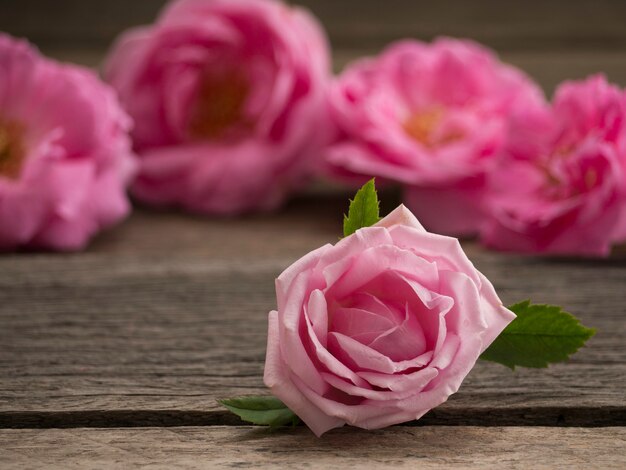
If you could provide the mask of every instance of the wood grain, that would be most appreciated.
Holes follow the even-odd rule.
[[[566,6],[559,0],[546,0],[529,5],[523,1],[475,0],[471,2],[460,0],[419,1],[411,0],[397,0],[385,3],[375,0],[299,0],[293,3],[305,6],[317,15],[326,29],[335,48],[376,47],[395,39],[406,37],[432,38],[441,35],[472,37],[499,50],[592,49],[624,49],[626,45],[626,32],[623,27],[623,21],[626,16],[626,4],[619,0],[569,0]],[[78,42],[84,45],[98,46],[107,45],[121,31],[129,27],[152,22],[166,0],[143,0],[139,2],[129,2],[125,0],[57,0],[53,3],[46,0],[4,0],[0,5],[0,29],[31,38],[37,42],[70,46]]]
[[[568,363],[537,371],[510,371],[496,364],[478,363],[457,395],[415,424],[371,432],[343,428],[318,439],[303,427],[276,432],[246,426],[216,405],[215,398],[234,395],[266,393],[262,381],[267,311],[275,306],[273,279],[282,269],[309,250],[337,239],[346,198],[323,193],[299,199],[279,213],[236,219],[208,219],[171,212],[161,213],[140,209],[124,224],[98,237],[87,252],[79,254],[22,253],[0,257],[0,469],[47,468],[302,468],[586,468],[626,468],[625,442],[626,426],[626,325],[625,319],[626,247],[617,248],[610,261],[551,260],[487,253],[471,241],[464,244],[473,261],[493,282],[506,303],[524,299],[561,304],[599,331],[586,348]],[[558,82],[602,71],[617,84],[626,85],[626,2],[619,0],[529,2],[490,0],[394,0],[297,0],[318,15],[331,38],[335,71],[355,58],[376,53],[389,42],[406,36],[428,40],[441,35],[472,38],[494,48],[504,60],[520,67],[536,79],[549,95]],[[97,68],[115,36],[128,27],[151,22],[166,0],[55,0],[3,0],[0,4],[0,30],[29,38],[51,56]],[[387,211],[398,201],[397,193],[386,195]]]
[[[236,419],[221,411],[214,399],[233,395],[265,393],[262,382],[267,312],[275,306],[273,280],[282,269],[309,250],[337,239],[341,204],[329,197],[324,205],[301,201],[277,215],[239,220],[210,220],[181,215],[138,211],[125,225],[102,236],[87,253],[76,255],[24,254],[0,257],[0,399],[0,427],[127,426],[237,423]],[[481,363],[472,372],[457,395],[425,417],[422,424],[532,425],[581,425],[600,426],[626,424],[626,409],[623,392],[626,381],[626,333],[623,287],[626,282],[626,253],[619,252],[608,261],[544,260],[485,252],[473,243],[464,244],[478,267],[493,281],[504,302],[511,303],[525,298],[562,305],[600,331],[587,348],[570,362],[542,370],[520,370],[513,372],[497,364]]]
[[[1,467],[5,470],[39,469],[123,469],[141,468],[160,469],[249,468],[305,468],[314,469],[341,468],[378,469],[382,468],[459,469],[505,468],[510,469],[549,469],[558,468],[579,469],[623,469],[626,465],[626,428],[581,429],[575,428],[528,428],[426,427],[418,428],[396,427],[380,431],[364,431],[353,429],[334,430],[319,439],[303,428],[272,432],[254,427],[211,427],[207,428],[170,428],[42,430],[0,430],[0,447]]]

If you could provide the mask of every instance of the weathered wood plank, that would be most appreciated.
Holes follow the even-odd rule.
[[[465,36],[473,38],[502,50],[585,49],[624,49],[626,45],[626,32],[622,26],[626,15],[626,5],[621,0],[597,0],[592,3],[584,0],[570,0],[565,6],[561,0],[545,0],[531,5],[523,1],[475,0],[471,2],[460,0],[419,1],[411,0],[396,0],[390,3],[382,3],[377,0],[300,0],[294,2],[308,7],[320,18],[336,48],[353,47],[379,47],[388,41],[403,37],[430,38],[441,35]],[[107,44],[123,29],[140,24],[152,22],[165,0],[143,0],[139,2],[129,2],[125,0],[94,1],[76,0],[4,0],[0,5],[0,29],[29,37],[39,43],[69,45],[76,43],[98,45]]]
[[[255,427],[212,427],[208,428],[173,428],[41,430],[0,430],[0,455],[3,469],[61,469],[88,468],[92,469],[141,468],[161,469],[248,468],[309,468],[314,469],[341,468],[412,468],[429,469],[454,468],[473,469],[496,468],[520,469],[587,468],[622,469],[626,464],[626,428],[581,429],[577,428],[530,428],[426,427],[418,428],[396,427],[380,431],[363,431],[355,429],[335,430],[318,439],[308,430],[301,428],[273,432]]]
[[[0,257],[0,425],[4,426],[161,425],[236,423],[214,403],[217,397],[264,392],[262,382],[267,312],[275,306],[273,278],[286,266],[312,248],[337,239],[342,204],[329,199],[323,204],[304,201],[277,215],[239,220],[212,220],[180,215],[138,211],[125,225],[101,237],[89,252],[77,255],[23,254]],[[479,363],[456,397],[424,418],[423,423],[469,424],[606,425],[626,423],[626,407],[623,391],[626,381],[626,329],[623,287],[626,282],[626,251],[607,261],[544,260],[485,252],[471,242],[465,245],[475,263],[495,284],[505,303],[524,299],[561,304],[600,331],[585,350],[568,363],[541,370],[510,370],[495,364]]]

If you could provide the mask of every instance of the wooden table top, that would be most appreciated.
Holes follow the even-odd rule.
[[[86,252],[77,254],[22,253],[0,256],[0,468],[128,468],[150,464],[150,468],[329,466],[482,468],[496,466],[515,468],[567,466],[575,468],[624,468],[626,431],[626,350],[625,294],[626,278],[626,252],[619,250],[608,260],[548,260],[487,252],[472,242],[463,243],[472,261],[492,280],[505,303],[525,299],[560,304],[599,331],[585,349],[568,362],[540,370],[511,370],[494,363],[478,363],[455,396],[416,423],[370,432],[349,428],[332,431],[318,440],[305,428],[275,432],[245,425],[215,403],[218,398],[247,394],[267,394],[262,382],[267,314],[275,305],[273,281],[280,271],[311,249],[338,239],[345,197],[328,195],[299,199],[277,214],[239,219],[211,219],[170,212],[161,213],[139,209],[121,226],[100,236]]]
[[[307,428],[274,432],[243,424],[218,406],[215,399],[234,395],[266,393],[262,383],[267,314],[275,305],[273,279],[287,266],[310,250],[339,237],[346,196],[302,197],[277,214],[234,219],[215,219],[137,209],[128,222],[98,237],[86,252],[75,254],[25,253],[0,256],[0,469],[60,468],[323,468],[626,468],[626,247],[617,250],[609,260],[551,260],[490,253],[471,242],[463,243],[471,259],[492,281],[507,304],[524,299],[562,305],[599,332],[573,360],[542,370],[509,370],[497,364],[479,363],[452,399],[413,424],[368,432],[352,428],[335,429],[317,440]],[[612,82],[626,86],[626,3],[622,0],[544,0],[540,2],[489,0],[439,0],[435,2],[360,0],[299,0],[322,20],[332,42],[335,71],[356,57],[376,53],[391,41],[409,36],[428,40],[440,35],[473,38],[495,49],[504,60],[522,68],[538,81],[549,96],[558,82],[604,71]],[[165,1],[3,0],[0,4],[0,29],[31,40],[50,56],[91,66],[100,64],[113,38],[126,27],[151,22]]]

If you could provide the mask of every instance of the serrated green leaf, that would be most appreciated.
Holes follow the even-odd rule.
[[[517,366],[535,368],[545,368],[550,363],[565,361],[581,347],[595,334],[595,329],[587,328],[581,324],[578,319],[558,306],[536,304],[532,304],[528,301],[523,301],[508,308],[518,315],[504,330],[479,358],[499,363],[513,369]]]
[[[350,201],[348,216],[344,215],[343,227],[344,237],[353,234],[357,230],[364,227],[368,227],[375,224],[380,220],[379,213],[379,202],[375,186],[375,180],[371,179],[358,190],[353,200]]]
[[[271,427],[294,425],[298,424],[300,420],[287,406],[275,397],[267,396],[246,396],[219,400],[219,403],[238,416],[245,421],[260,425],[267,425]]]

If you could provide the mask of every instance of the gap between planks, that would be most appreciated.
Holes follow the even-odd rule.
[[[247,424],[228,411],[158,410],[82,410],[65,412],[43,411],[0,411],[0,429],[109,428],[135,428],[155,426],[162,427],[178,427],[239,426]],[[605,427],[626,426],[626,407],[614,406],[606,406],[601,408],[589,407],[538,407],[496,408],[486,406],[474,408],[434,409],[419,420],[402,424],[403,427],[442,426],[457,427],[462,426],[505,427]]]

